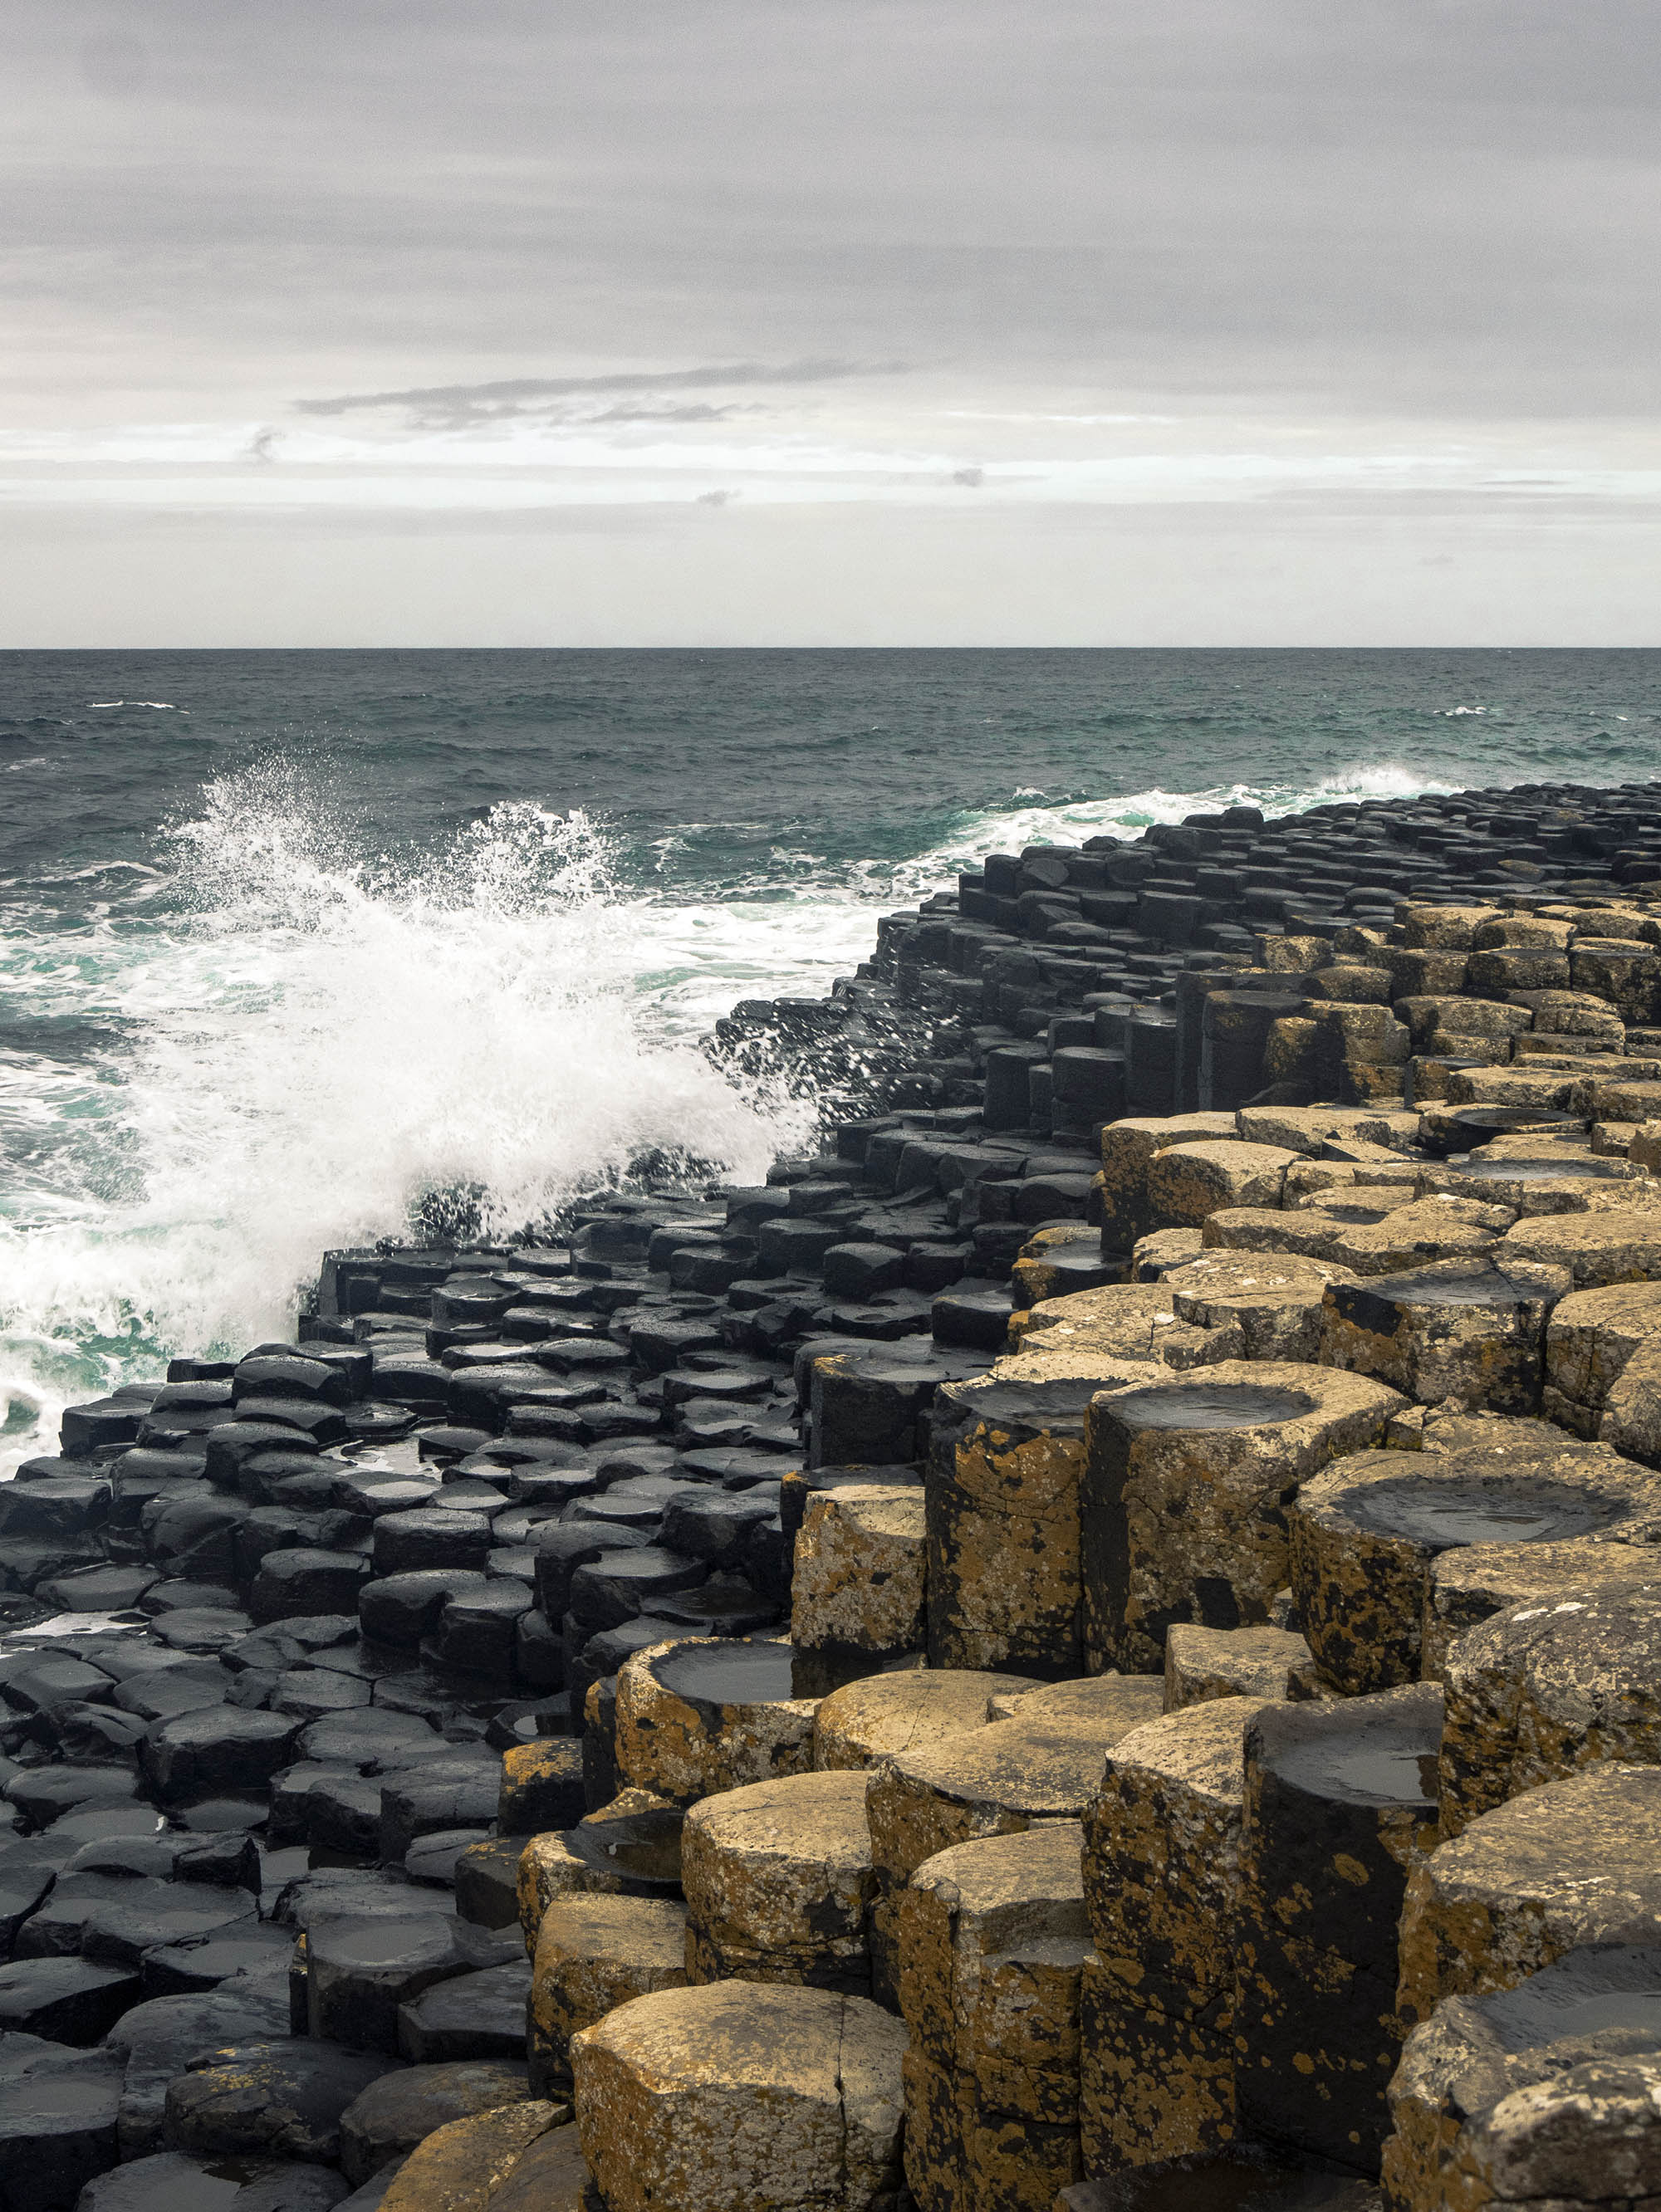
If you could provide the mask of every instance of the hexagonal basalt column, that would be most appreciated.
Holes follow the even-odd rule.
[[[726,1982],[642,1996],[619,2008],[573,2040],[576,2116],[582,2147],[609,2212],[728,2212],[739,2204],[779,2212],[873,2212],[897,2187],[903,2107],[901,2057],[907,2039],[901,2021],[867,2001],[822,1990]]]
[[[1383,1384],[1325,1368],[1287,1363],[1220,1363],[1190,1378],[1136,1385],[1098,1395],[1090,1405],[1082,1514],[1086,1663],[1152,1671],[1162,1666],[1165,1630],[1176,1620],[1226,1628],[1264,1622],[1287,1571],[1286,1513],[1299,1485],[1337,1455],[1376,1443],[1402,1398]]]
[[[1303,1629],[1324,1680],[1343,1695],[1356,1695],[1397,1686],[1425,1675],[1423,1632],[1433,1562],[1455,1547],[1545,1542],[1628,1530],[1637,1537],[1661,1532],[1661,1480],[1600,1447],[1565,1442],[1522,1463],[1480,1450],[1371,1451],[1350,1455],[1302,1486],[1290,1513],[1291,1580]]]
[[[1579,2206],[1628,2202],[1640,2179],[1637,2154],[1647,2154],[1648,2174],[1661,2183],[1661,2078],[1653,2058],[1661,2044],[1661,1949],[1616,1944],[1573,1950],[1509,1990],[1445,2000],[1409,2036],[1390,2094],[1394,2132],[1384,2148],[1383,2178],[1390,2204],[1403,2212],[1447,2212],[1493,2201],[1552,2201]],[[1644,2069],[1635,2130],[1622,2123],[1621,2085],[1634,2059]]]
[[[866,1776],[856,1771],[799,1774],[709,1796],[689,1812],[682,1838],[682,1877],[687,1911],[686,1954],[690,1980],[697,1983],[728,1978],[806,1984],[869,1996],[871,1981],[867,1916],[875,1889],[866,1808]]]
[[[1549,1604],[1575,1589],[1628,1590],[1655,1581],[1659,1557],[1652,1545],[1584,1537],[1555,1541],[1474,1545],[1451,1548],[1432,1560],[1423,1620],[1421,1668],[1424,1679],[1440,1679],[1445,1674],[1451,1650],[1458,1639],[1485,1620],[1524,1603]]]
[[[1440,1691],[1422,1684],[1363,1698],[1263,1707],[1246,1729],[1244,1811],[1236,1946],[1239,2114],[1252,2130],[1368,2172],[1375,2166],[1386,2129],[1384,2095],[1402,2037],[1394,2010],[1397,1923],[1411,1866],[1428,1850],[1434,1837],[1434,1765],[1441,1725]]]
[[[1391,1275],[1445,1260],[1474,1255],[1494,1248],[1513,1219],[1510,1210],[1447,1196],[1412,1202],[1403,1192],[1361,1187],[1282,1211],[1226,1208],[1208,1218],[1202,1232],[1206,1248],[1296,1254],[1324,1261],[1365,1277]]]
[[[963,2206],[1007,2207],[1009,2212],[1050,2212],[1057,2191],[1079,2176],[1080,1978],[1089,1948],[1080,1867],[1080,1832],[1074,1822],[1059,1821],[1022,1834],[972,1842],[939,1853],[917,1869],[903,1897],[900,1916],[900,1998],[911,2042],[905,2056],[907,2182],[921,2212],[957,2212]]]
[[[1178,1623],[1167,1631],[1164,1683],[1165,1711],[1171,1714],[1203,1702],[1233,1698],[1281,1701],[1303,1692],[1313,1668],[1309,1644],[1301,1634],[1267,1626],[1224,1631]]]
[[[1098,1186],[1104,1210],[1104,1248],[1128,1252],[1137,1240],[1157,1227],[1150,1209],[1147,1184],[1150,1164],[1162,1148],[1185,1142],[1227,1142],[1238,1137],[1233,1113],[1208,1112],[1171,1116],[1124,1118],[1105,1126],[1102,1133],[1102,1172]]]
[[[1030,1723],[1085,1723],[1117,1733],[1138,1728],[1164,1713],[1164,1685],[1158,1678],[1109,1672],[1014,1693],[1001,1693],[989,1699],[989,1717],[995,1721],[1019,1717]]]
[[[971,1350],[944,1349],[924,1338],[826,1352],[812,1360],[811,1372],[812,1465],[815,1467],[905,1465],[922,1455],[918,1425],[941,1384],[965,1379],[985,1370],[986,1356]]]
[[[417,1908],[403,1917],[368,1917],[343,1913],[316,1917],[307,1930],[307,2033],[356,2048],[398,2052],[398,2008],[432,1984],[465,1971],[468,1961],[458,1947],[453,1918],[419,1911],[420,1892],[411,1892]]]
[[[887,1760],[871,1772],[866,1799],[878,1893],[871,1917],[874,1991],[885,2000],[897,1987],[896,1917],[898,1895],[918,1866],[938,1852],[982,1837],[1019,1832],[1046,1820],[1079,1820],[1098,1786],[1104,1754],[1131,1726],[1130,1721],[1048,1722],[1015,1717]]]
[[[542,1917],[534,1959],[526,2022],[526,2048],[533,2093],[557,2094],[570,2081],[570,2039],[619,2005],[642,1995],[685,1985],[685,1908],[677,1900],[591,1893],[566,1895],[554,1899]]]
[[[1101,1389],[1162,1373],[1148,1365],[1040,1350],[1003,1360],[984,1378],[943,1387],[936,1404],[928,1480],[929,1658],[935,1667],[1000,1668],[1058,1680],[1081,1673],[1080,1506],[1086,1406]]]
[[[1036,1678],[967,1669],[918,1668],[867,1676],[831,1693],[820,1703],[815,1714],[813,1764],[818,1771],[865,1770],[883,1758],[925,1748],[989,1723],[990,1701],[1002,1695],[1018,1696],[1038,1686]]]
[[[1524,1218],[1507,1232],[1495,1257],[1508,1259],[1512,1255],[1541,1264],[1568,1268],[1577,1291],[1661,1277],[1661,1206],[1628,1208]]]
[[[1540,1406],[1546,1328],[1552,1308],[1573,1286],[1567,1269],[1480,1255],[1470,1260],[1444,1261],[1405,1273],[1332,1285],[1325,1293],[1318,1356],[1325,1364],[1376,1376],[1421,1403],[1439,1404],[1449,1399],[1506,1413],[1534,1413]]]
[[[1620,1186],[1637,1180],[1642,1172],[1625,1158],[1606,1158],[1564,1145],[1549,1152],[1542,1144],[1537,1147],[1539,1157],[1518,1157],[1509,1151],[1484,1151],[1467,1159],[1452,1161],[1433,1173],[1434,1186],[1460,1196],[1507,1206],[1524,1217],[1584,1211],[1591,1205],[1621,1205],[1623,1194]]]
[[[1661,1349],[1661,1282],[1630,1282],[1574,1293],[1558,1303],[1549,1319],[1546,1334],[1543,1411],[1578,1436],[1597,1436],[1610,1395],[1635,1357]]]
[[[811,1765],[815,1699],[794,1697],[792,1652],[788,1644],[751,1639],[696,1638],[651,1646],[627,1661],[617,1677],[616,1737],[618,1772],[630,1784],[684,1806],[706,1796],[781,1774],[804,1771]]]
[[[1323,1310],[1323,1299],[1329,1285],[1358,1279],[1335,1263],[1290,1254],[1240,1254],[1218,1250],[1207,1253],[1163,1278],[1178,1317],[1208,1330],[1232,1327],[1240,1332],[1243,1358],[1312,1363],[1319,1353]]]
[[[1096,1953],[1085,1966],[1081,2098],[1085,2169],[1093,2176],[1204,2151],[1229,2140],[1235,2129],[1232,1927],[1238,1899],[1244,1785],[1242,1734],[1262,1701],[1231,1697],[1135,1729],[1109,1752],[1103,1785],[1085,1814],[1084,1887]]]
[[[1518,1796],[1481,1817],[1413,1868],[1401,1919],[1398,2011],[1408,2025],[1428,2019],[1441,1999],[1509,1988],[1581,1945],[1612,1942],[1661,1943],[1661,1769],[1604,1764]]]
[[[1171,1289],[1160,1282],[1124,1282],[1045,1299],[1015,1320],[1020,1350],[1083,1353],[1089,1357],[1152,1362],[1180,1369],[1245,1355],[1245,1336],[1236,1326],[1197,1327],[1177,1317]]]
[[[922,1651],[925,1636],[926,1514],[923,1488],[852,1485],[810,1496],[795,1546],[792,1595],[791,1641],[798,1655],[798,1679],[827,1691],[908,1651]]]
[[[1241,1206],[1279,1206],[1287,1170],[1299,1156],[1279,1146],[1248,1143],[1237,1139],[1224,1142],[1202,1141],[1172,1146],[1155,1152],[1147,1164],[1147,1200],[1151,1225],[1157,1227],[1200,1226],[1218,1208]]]
[[[1646,1765],[1661,1763],[1661,1576],[1654,1583],[1620,1591],[1567,1588],[1545,1607],[1531,1604],[1512,1607],[1460,1638],[1450,1652],[1445,1673],[1446,1717],[1439,1769],[1442,1834],[1451,1838],[1495,1806],[1587,1765],[1611,1760]]]

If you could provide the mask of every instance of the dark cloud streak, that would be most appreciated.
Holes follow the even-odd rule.
[[[870,376],[891,376],[904,373],[904,364],[806,360],[776,365],[742,362],[659,372],[617,372],[585,376],[505,379],[479,383],[425,386],[295,401],[295,412],[327,418],[354,411],[393,409],[414,411],[423,419],[461,423],[545,412],[549,403],[575,399],[596,399],[611,393],[640,392],[645,394],[689,389],[726,389],[760,386],[796,387]],[[672,410],[611,410],[593,419],[614,422],[636,420],[712,421],[724,418],[732,408],[692,407]]]

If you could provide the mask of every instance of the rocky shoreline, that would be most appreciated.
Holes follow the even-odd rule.
[[[991,856],[951,895],[882,921],[873,959],[824,1000],[746,1004],[717,1028],[718,1058],[827,1103],[824,1148],[751,1188],[596,1194],[535,1243],[329,1254],[296,1336],[67,1412],[59,1449],[0,1489],[0,2212],[1036,2212],[1339,2211],[1639,2206],[1661,2185],[1661,788],[1519,787],[1263,818],[1245,807],[1085,847]]]

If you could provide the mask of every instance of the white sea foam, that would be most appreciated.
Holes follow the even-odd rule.
[[[326,1247],[399,1234],[430,1194],[475,1193],[486,1231],[511,1231],[649,1147],[674,1147],[752,1178],[796,1132],[788,1113],[739,1096],[684,1041],[651,1035],[632,990],[640,957],[633,913],[611,891],[606,842],[589,823],[516,802],[498,806],[423,868],[400,872],[354,860],[337,827],[279,772],[216,786],[203,817],[176,833],[183,916],[125,939],[106,921],[57,947],[37,940],[7,976],[40,1012],[75,1011],[119,1020],[132,1041],[98,1127],[98,1172],[47,1172],[19,1217],[0,1223],[0,1349],[11,1414],[10,1459],[41,1449],[63,1399],[130,1373],[155,1372],[167,1352],[256,1341],[290,1325],[294,1294]]]

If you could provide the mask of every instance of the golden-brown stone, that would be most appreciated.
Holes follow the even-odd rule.
[[[922,1748],[988,1723],[989,1702],[1001,1696],[1019,1696],[1038,1686],[1036,1677],[978,1670],[932,1668],[868,1675],[846,1685],[821,1701],[815,1716],[814,1766],[818,1771],[863,1769],[885,1758]]]
[[[1317,1365],[1265,1361],[1224,1363],[1197,1375],[1104,1392],[1090,1404],[1083,1510],[1087,1663],[1149,1671],[1163,1666],[1165,1631],[1177,1620],[1223,1627],[1264,1623],[1287,1574],[1287,1511],[1299,1486],[1334,1458],[1378,1443],[1401,1398],[1381,1383]]]
[[[689,1811],[683,1836],[682,1868],[686,1901],[688,1978],[695,1983],[724,1978],[806,1984],[869,1995],[870,1971],[867,1917],[875,1891],[862,1772],[834,1771],[791,1776],[708,1797]]]
[[[576,1893],[557,1898],[544,1913],[534,1958],[527,2021],[527,2050],[533,2087],[545,2094],[570,2081],[570,2039],[624,2002],[654,1990],[685,1985],[686,1909],[679,1901],[616,1894]]]
[[[402,2164],[380,2201],[385,2212],[483,2212],[513,2180],[522,2162],[555,2130],[564,2130],[569,2120],[569,2105],[530,2100],[453,2121],[426,2137]],[[563,2165],[569,2212],[578,2212],[580,2186],[568,2154],[551,2160],[545,2154],[538,2163],[538,2173],[551,2185]],[[540,2201],[539,2212],[568,2212],[552,2191]],[[575,2148],[575,2142],[559,2144],[562,2154]]]
[[[731,1981],[642,1996],[618,2008],[573,2041],[576,2113],[581,2143],[610,2212],[733,2212],[734,2206],[767,2207],[767,2212],[868,2212],[897,2185],[903,2108],[901,2057],[906,2039],[903,2023],[868,2001],[823,1990]]]

